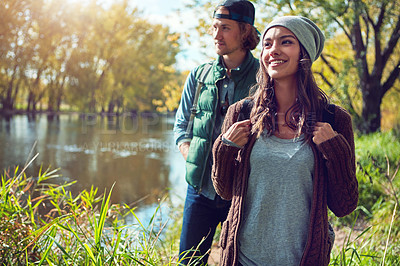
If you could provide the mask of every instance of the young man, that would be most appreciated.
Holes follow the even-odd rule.
[[[216,138],[220,133],[220,129],[227,109],[229,105],[249,95],[249,88],[256,83],[256,73],[260,64],[249,51],[256,48],[259,41],[259,33],[254,26],[254,18],[255,12],[253,4],[246,0],[226,0],[216,7],[213,16],[213,22],[211,30],[217,55],[217,59],[209,63],[203,64],[191,71],[186,81],[177,113],[174,127],[175,139],[179,149],[186,161],[186,179],[188,186],[183,216],[183,222],[180,243],[180,263],[187,264],[192,256],[204,256],[201,261],[206,265],[208,258],[208,254],[217,225],[225,220],[231,203],[223,200],[216,194],[211,179],[211,171],[212,163],[211,148]],[[200,246],[194,254],[193,250]]]

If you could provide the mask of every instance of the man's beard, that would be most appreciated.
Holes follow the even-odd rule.
[[[241,49],[242,48],[238,46],[238,47],[231,48],[225,49],[220,49],[220,51],[217,47],[216,53],[221,56],[228,55],[233,53]]]

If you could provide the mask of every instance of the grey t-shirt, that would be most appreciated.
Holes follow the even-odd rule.
[[[314,157],[311,147],[303,141],[303,136],[296,139],[281,139],[274,136],[262,136],[256,142],[251,153],[250,160],[251,172],[249,177],[248,188],[244,203],[244,214],[239,233],[239,261],[243,266],[252,265],[299,265],[306,243],[313,189],[312,180],[314,161]]]

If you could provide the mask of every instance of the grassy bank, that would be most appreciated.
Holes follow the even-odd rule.
[[[400,138],[393,131],[389,132],[364,135],[355,138],[357,167],[357,177],[359,184],[359,201],[357,210],[347,217],[337,218],[331,213],[330,219],[334,226],[337,238],[331,257],[331,265],[400,265],[400,241],[399,197],[400,179],[399,175],[400,157]]]
[[[167,242],[159,236],[167,224],[158,219],[160,209],[156,210],[149,224],[142,224],[135,214],[135,210],[128,206],[110,205],[110,196],[113,189],[100,195],[95,187],[88,191],[84,190],[77,196],[73,197],[68,191],[69,184],[61,185],[53,185],[52,178],[57,177],[56,172],[48,170],[39,173],[38,177],[27,177],[17,171],[11,174],[6,172],[2,175],[0,222],[0,265],[7,265],[152,265],[170,265],[174,259],[176,241]],[[124,219],[129,215],[133,215],[136,219],[128,225]]]
[[[95,187],[74,197],[67,189],[72,184],[54,185],[51,180],[57,176],[57,171],[48,169],[39,172],[37,177],[27,177],[24,173],[24,169],[16,169],[15,171],[5,170],[1,177],[0,206],[0,265],[174,265],[178,265],[177,259],[181,213],[181,207],[170,210],[169,219],[162,218],[161,208],[157,208],[151,220],[146,224],[142,223],[135,213],[135,209],[128,206],[111,204],[109,199],[113,189],[99,193]],[[357,177],[359,181],[360,200],[358,209],[350,216],[342,218],[329,216],[337,235],[337,240],[332,254],[331,265],[400,265],[400,244],[399,193],[400,183],[398,175],[400,156],[400,139],[392,132],[356,137]],[[134,222],[126,223],[127,216],[135,217]],[[169,205],[167,197],[159,205]]]

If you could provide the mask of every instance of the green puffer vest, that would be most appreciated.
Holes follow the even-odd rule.
[[[222,59],[220,56],[217,60],[213,61],[211,69],[208,74],[204,79],[204,85],[201,90],[199,95],[197,111],[193,123],[193,137],[191,141],[186,163],[186,181],[196,189],[200,194],[204,177],[209,176],[205,172],[209,157],[210,152],[212,148],[212,138],[216,116],[219,110],[217,110],[219,99],[218,87],[216,86],[217,82],[225,78],[225,69],[222,64]],[[249,51],[244,61],[238,69],[231,71],[231,79],[235,82],[234,99],[234,103],[248,96],[250,87],[256,83],[256,76],[259,66],[259,62]],[[195,74],[197,80],[198,80],[206,63],[199,66]]]

